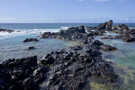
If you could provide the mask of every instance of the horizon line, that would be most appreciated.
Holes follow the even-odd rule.
[[[51,23],[49,24],[54,23],[61,23],[59,24],[64,23],[96,23],[94,24],[98,23],[97,24],[101,23],[105,23],[103,22],[0,22],[0,24],[4,24],[13,23],[17,24],[16,23],[20,24],[27,23],[29,24],[34,23],[38,24],[39,23],[39,24],[42,23]],[[135,22],[114,22],[114,24],[117,23],[135,23]]]

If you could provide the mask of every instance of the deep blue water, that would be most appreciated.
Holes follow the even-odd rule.
[[[78,26],[82,25],[89,26],[96,26],[100,23],[0,23],[0,28],[15,29],[52,29],[53,28],[54,29],[59,28],[63,26],[64,27]],[[135,23],[123,23],[129,26],[130,27],[135,27]],[[122,23],[116,23],[113,25],[118,25]]]

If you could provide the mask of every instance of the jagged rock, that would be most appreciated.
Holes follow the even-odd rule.
[[[114,37],[110,35],[108,36],[101,37],[101,39],[114,39]]]
[[[52,65],[51,70],[52,70],[49,76],[53,76],[51,75],[54,74],[53,77],[50,78],[46,87],[47,89],[48,90],[59,90],[60,88],[63,89],[65,88],[71,90],[77,89],[77,90],[81,88],[80,85],[82,85],[82,89],[84,87],[87,81],[87,78],[92,76],[92,75],[96,76],[106,77],[105,80],[109,81],[109,79],[111,83],[113,81],[115,82],[117,78],[113,71],[113,68],[110,66],[111,65],[103,60],[102,59],[100,55],[96,49],[92,48],[95,45],[91,44],[93,45],[87,46],[84,48],[82,47],[78,49],[74,49],[74,48],[78,48],[78,46],[73,48],[68,49],[64,50],[66,49],[56,52],[54,52],[48,55],[55,59],[56,60],[52,63],[47,63],[43,64],[45,65],[49,64],[51,67]],[[108,75],[109,77],[105,76]],[[95,44],[97,42],[96,40]]]
[[[4,29],[0,29],[0,32],[6,32],[10,33],[14,32],[14,30]]]
[[[98,48],[98,47],[103,45],[102,42],[98,41],[91,41],[91,44],[89,41],[89,44],[81,46],[77,46],[56,51],[54,51],[48,54],[43,58],[41,60],[37,60],[37,56],[19,59],[11,59],[6,61],[1,64],[0,65],[0,90],[19,90],[17,89],[24,90],[37,90],[41,88],[47,90],[62,90],[66,88],[68,90],[89,90],[84,87],[90,82],[88,81],[91,76],[95,76],[99,77],[103,79],[108,83],[113,83],[117,82],[118,77],[113,70],[113,67],[107,61],[103,60],[100,52]],[[38,61],[39,63],[36,62]]]
[[[117,49],[118,48],[113,47],[109,45],[101,45],[100,48],[101,50],[106,51],[113,51]]]
[[[29,50],[37,49],[33,46],[29,46],[31,47],[28,47],[28,51]]]
[[[112,30],[112,26],[113,22],[112,20],[109,21],[104,23],[97,26],[97,30]]]
[[[127,32],[129,29],[127,25],[123,24],[119,26],[123,32]]]
[[[135,41],[135,37],[134,37],[131,35],[127,34],[123,36],[123,40],[126,42],[131,42]]]
[[[34,83],[33,85],[32,81],[31,75],[34,70],[36,69],[37,65],[37,57],[35,56],[26,58],[18,59],[11,59],[6,61],[1,64],[2,68],[0,68],[0,72],[2,72],[0,76],[1,77],[0,80],[2,84],[0,84],[0,90],[19,90],[17,89],[24,90],[30,90],[29,88],[34,86]],[[27,83],[26,85],[26,80],[27,81],[26,78],[31,78],[31,79],[29,79],[30,81],[28,86],[28,82]],[[36,89],[31,89],[34,90],[38,90]],[[23,85],[24,80],[25,82]],[[32,84],[31,85],[30,83],[31,82]],[[4,79],[4,83],[3,81]]]
[[[104,23],[97,26],[97,28],[98,30],[102,30],[106,29],[106,24],[108,23]]]
[[[93,36],[93,34],[88,33],[90,34],[86,33],[86,27],[84,26],[80,26],[78,27],[72,27],[67,29],[69,30],[61,30],[60,32],[54,33],[46,32],[40,35],[42,36],[39,37],[44,38],[53,38],[65,40],[70,40],[77,41],[75,40],[81,41],[86,39],[91,36]]]
[[[107,22],[106,27],[107,30],[112,30],[113,21],[111,20]]]
[[[27,38],[22,42],[34,42],[32,41],[37,42],[40,41],[36,38]]]

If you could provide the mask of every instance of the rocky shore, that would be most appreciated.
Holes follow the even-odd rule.
[[[41,38],[53,38],[67,40],[72,40],[74,41],[79,40],[80,42],[84,42],[88,43],[89,39],[95,36],[105,36],[103,35],[107,32],[110,32],[118,34],[117,36],[111,36],[111,35],[104,37],[101,38],[104,39],[120,39],[126,42],[131,42],[135,41],[135,31],[134,29],[130,29],[127,25],[123,24],[117,26],[113,26],[113,21],[111,20],[102,24],[100,24],[96,27],[90,27],[86,26],[72,27],[67,29],[69,30],[61,30],[60,32],[56,33],[46,32],[42,34],[41,33]]]
[[[90,87],[87,87],[87,85],[90,81],[89,78],[93,76],[101,78],[103,83],[116,83],[119,79],[118,75],[113,71],[113,66],[112,68],[111,63],[104,60],[103,59],[100,52],[98,48],[100,47],[99,41],[93,41],[89,44],[84,46],[77,46],[69,48],[67,48],[57,51],[51,52],[41,59],[37,59],[37,56],[19,59],[11,59],[6,61],[1,64],[0,65],[0,90],[37,90],[41,89],[46,90],[90,90]]]
[[[111,32],[119,34],[116,36],[108,36],[101,38],[104,39],[120,39],[126,42],[131,42],[135,41],[135,30],[131,29],[130,30],[127,26],[123,24],[118,26],[113,26],[113,21],[111,20],[109,21],[99,25],[96,27],[88,27],[84,26],[74,27],[69,28],[66,30],[62,30],[59,32],[54,33],[50,32],[46,32],[42,34],[41,35],[41,39],[52,38],[65,40],[74,41],[78,41],[82,44],[80,45],[62,49],[60,50],[49,53],[42,58],[39,59],[38,56],[34,56],[25,58],[17,59],[10,59],[0,64],[0,90],[91,90],[91,88],[89,84],[91,81],[91,77],[99,78],[99,82],[105,84],[118,84],[119,86],[120,79],[119,75],[116,74],[112,65],[113,63],[105,60],[102,57],[102,53],[99,51],[113,51],[118,49],[112,46],[108,45],[107,45],[98,40],[94,40],[96,36],[103,36],[107,32]],[[24,42],[35,42],[39,41],[38,39],[34,38],[28,38],[23,41]],[[27,48],[30,50],[37,48],[32,46]]]

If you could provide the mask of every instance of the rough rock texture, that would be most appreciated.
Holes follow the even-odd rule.
[[[32,50],[37,49],[33,46],[31,46],[27,48],[29,49],[27,50]]]
[[[0,32],[6,32],[10,33],[14,32],[14,30],[4,29],[0,29]]]
[[[119,26],[123,32],[127,32],[129,29],[127,25],[123,24]]]
[[[100,30],[112,30],[112,26],[113,22],[112,20],[109,21],[104,23],[97,26],[97,29]]]
[[[52,52],[48,54],[40,60],[39,59],[38,61],[36,56],[25,58],[14,60],[16,59],[11,59],[6,61],[1,64],[0,65],[0,90],[40,90],[38,89],[45,90],[90,90],[90,86],[88,89],[87,84],[89,85],[89,79],[91,76],[95,76],[99,77],[105,81],[105,83],[113,83],[117,82],[118,78],[118,77],[113,70],[113,68],[110,64],[109,62],[103,60],[100,52],[99,51],[99,47],[103,44],[99,41],[92,41],[92,42],[86,45],[82,46],[77,46],[56,51]]]
[[[89,38],[90,38],[94,35],[90,33],[90,34],[84,32],[84,30],[80,29],[81,30],[76,29],[78,30],[75,29],[75,30],[72,28],[68,30],[61,30],[60,32],[56,33],[46,32],[41,35],[41,38],[53,38],[67,40],[79,41],[83,41],[88,39]]]
[[[106,51],[113,51],[117,49],[117,48],[114,47],[109,45],[101,45],[100,48],[101,50]]]
[[[133,35],[129,34],[125,34],[125,36],[124,34],[122,39],[126,42],[131,42],[135,41],[135,37]]]
[[[36,42],[40,41],[36,38],[27,38],[22,42],[26,42],[24,43],[29,42]]]
[[[18,59],[11,59],[6,61],[1,64],[0,65],[0,90],[37,90],[38,86],[39,85],[35,83],[32,75],[34,70],[37,68],[37,57],[35,56],[26,58]]]

